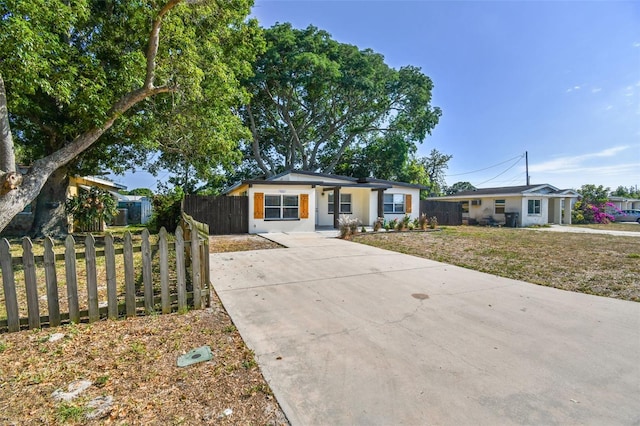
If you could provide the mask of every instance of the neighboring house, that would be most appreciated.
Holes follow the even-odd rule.
[[[125,189],[127,187],[99,177],[89,176],[84,177],[74,176],[70,176],[66,194],[68,198],[78,195],[80,190],[88,190],[92,187],[97,187],[109,191],[115,196],[119,195],[117,191]],[[34,219],[34,211],[35,201],[28,205],[24,210],[15,217],[3,231],[3,235],[24,235],[31,229]],[[27,172],[28,168],[20,165],[19,169],[23,174]],[[69,226],[69,231],[72,232],[72,226]]]
[[[113,182],[103,178],[92,176],[78,177],[80,176],[70,176],[67,193],[67,198],[73,197],[78,195],[80,190],[88,190],[92,187],[99,188],[108,191],[117,198],[120,194],[117,191],[126,190],[126,186],[119,184]]]
[[[116,225],[145,224],[150,220],[152,212],[152,200],[145,196],[127,195],[120,194],[119,191],[128,189],[127,187],[102,178],[91,176],[86,177],[70,177],[68,196],[78,195],[78,191],[82,189],[87,190],[91,187],[97,187],[105,190],[111,193],[113,197],[117,199],[120,212],[119,216],[115,219]]]
[[[613,196],[609,197],[609,202],[615,206],[619,210],[627,210],[640,209],[640,200],[626,197]],[[606,209],[612,212],[614,209]]]
[[[328,174],[299,171],[288,171],[264,180],[248,180],[240,182],[224,193],[233,196],[247,195],[249,203],[249,233],[286,232],[312,232],[318,227],[337,227],[340,216],[345,215],[358,219],[364,225],[373,225],[378,217],[383,217],[387,220],[402,219],[406,214],[415,219],[419,214],[420,189],[427,189],[419,185],[369,178],[357,178]]]
[[[508,216],[514,220],[513,225],[518,226],[543,225],[548,223],[561,224],[571,224],[571,208],[580,195],[576,191],[569,189],[562,190],[548,184],[507,187],[487,188],[460,192],[454,195],[428,198],[432,200],[462,203],[463,219],[471,223],[493,223],[506,224]]]
[[[151,218],[152,212],[152,203],[150,198],[143,196],[127,195],[117,194],[119,214],[114,224],[124,226],[134,224],[147,224]]]

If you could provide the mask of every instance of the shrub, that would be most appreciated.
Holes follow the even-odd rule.
[[[87,191],[82,191],[76,196],[69,198],[65,203],[65,212],[73,216],[74,221],[77,221],[79,228],[84,231],[88,230],[97,222],[109,222],[118,214],[117,203],[116,199],[107,191],[99,188],[92,187]]]
[[[438,225],[438,220],[436,216],[432,216],[429,220],[429,228],[432,229],[436,229]]]
[[[378,217],[374,223],[373,229],[377,232],[378,231],[384,227],[384,218],[380,217]]]
[[[402,220],[402,229],[409,229],[409,225],[411,222],[411,217],[407,214],[406,213]]]
[[[162,194],[155,195],[152,202],[153,204],[153,213],[149,225],[150,230],[153,232],[158,232],[161,227],[165,227],[167,231],[171,232],[176,229],[180,220],[181,212],[181,203],[183,196],[183,192],[180,187],[177,187]]]
[[[342,215],[338,221],[339,228],[340,238],[347,239],[348,237],[357,233],[357,228],[360,221],[356,218],[350,218],[350,216]]]
[[[424,230],[426,230],[427,229],[429,224],[429,220],[426,214],[427,213],[422,213],[419,218],[418,221],[419,229]]]
[[[607,207],[618,210],[616,206],[609,202],[602,204],[591,204],[584,201],[586,200],[579,200],[574,206],[572,213],[572,223],[579,224],[597,223],[606,224],[612,222],[615,218],[604,210]]]

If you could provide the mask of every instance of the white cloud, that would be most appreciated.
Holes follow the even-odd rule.
[[[598,87],[596,87],[592,89],[591,92],[593,93],[597,93],[601,91],[602,91],[602,89]]]
[[[608,148],[598,152],[572,156],[559,157],[545,162],[530,165],[529,169],[533,172],[564,173],[573,172],[571,173],[579,172],[583,173],[587,171],[610,166],[590,166],[583,164],[591,160],[597,158],[602,158],[613,157],[620,152],[629,148],[629,146],[619,146],[617,147]]]
[[[635,42],[631,45],[635,48],[639,48],[640,46],[640,42]]]

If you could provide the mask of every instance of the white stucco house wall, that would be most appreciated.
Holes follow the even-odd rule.
[[[358,219],[362,225],[372,226],[378,217],[383,217],[388,220],[401,219],[407,214],[413,219],[419,216],[420,189],[427,189],[420,185],[369,178],[355,178],[337,175],[300,171],[288,171],[264,180],[245,180],[228,189],[225,194],[229,196],[248,196],[249,206],[249,233],[288,232],[313,232],[318,227],[331,227],[336,228],[339,217],[343,215]]]
[[[493,221],[505,225],[507,216],[510,212],[517,216],[516,225],[522,227],[549,224],[571,224],[571,210],[580,195],[572,189],[560,189],[548,184],[539,185],[531,185],[477,189],[469,191],[462,191],[454,195],[428,198],[431,200],[461,203],[463,214],[463,221],[466,220],[470,223],[480,223]]]

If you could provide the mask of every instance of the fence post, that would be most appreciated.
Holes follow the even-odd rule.
[[[149,239],[150,235],[148,230],[144,229],[141,236],[142,240],[141,244],[142,262],[142,271],[144,294],[145,311],[148,315],[154,311],[153,292],[152,271],[151,248]]]
[[[176,264],[177,287],[178,301],[178,310],[181,312],[187,308],[186,295],[186,281],[185,258],[185,247],[182,227],[178,226],[175,232],[175,242]]]
[[[19,319],[19,313],[13,268],[12,265],[12,260],[9,243],[7,239],[3,238],[0,242],[0,267],[2,271],[3,285],[5,304],[7,313],[8,329],[9,332],[16,332],[20,330]]]
[[[44,265],[47,293],[47,297],[49,320],[50,326],[57,326],[61,324],[58,290],[58,285],[55,264],[55,256],[53,248],[54,244],[52,238],[48,237],[44,241]]]
[[[86,276],[89,322],[91,323],[99,320],[98,294],[97,287],[96,256],[95,239],[91,233],[85,239],[85,254]]]
[[[75,241],[72,235],[67,235],[65,242],[65,269],[66,279],[67,295],[69,311],[69,318],[71,322],[79,323],[80,319],[77,286],[76,261],[75,248]]]
[[[123,251],[124,259],[125,283],[125,293],[126,315],[128,317],[134,317],[136,314],[136,294],[133,259],[133,252],[132,235],[128,230],[125,235]]]
[[[191,259],[192,277],[193,295],[194,309],[202,309],[201,294],[201,290],[202,286],[201,281],[200,258],[199,237],[199,233],[194,220],[192,219],[188,221],[188,223],[191,229]]]
[[[207,292],[205,293],[206,299],[206,307],[211,307],[211,292],[210,271],[209,238],[209,224],[203,224],[203,228],[204,233],[203,238],[203,249],[204,255],[202,260],[203,266],[203,275],[202,279],[204,284],[203,286]]]
[[[40,328],[40,316],[38,294],[34,255],[32,250],[33,246],[31,241],[28,237],[24,237],[22,242],[23,252],[23,263],[27,302],[29,328],[32,329]]]
[[[166,314],[171,312],[171,308],[169,286],[168,254],[168,250],[167,231],[163,226],[159,233],[159,248],[161,292],[161,305],[162,313]]]
[[[108,318],[113,319],[117,319],[119,314],[118,308],[116,274],[115,257],[115,252],[113,236],[108,232],[105,236],[105,262],[106,276],[107,294]]]

